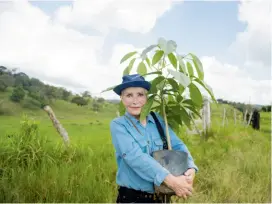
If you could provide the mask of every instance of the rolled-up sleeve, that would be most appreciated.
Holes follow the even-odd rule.
[[[123,158],[124,160],[133,170],[137,174],[143,179],[153,183],[159,187],[165,178],[170,172],[162,166],[153,158],[149,155],[143,152],[141,148],[135,141],[127,130],[125,126],[117,121],[112,121],[110,125],[112,140],[114,146],[117,154]]]

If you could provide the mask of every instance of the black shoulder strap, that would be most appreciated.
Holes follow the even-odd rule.
[[[156,115],[152,110],[150,113],[154,119],[158,130],[160,134],[161,138],[163,142],[163,149],[168,149],[168,146],[165,134],[161,125],[161,124],[158,119]]]

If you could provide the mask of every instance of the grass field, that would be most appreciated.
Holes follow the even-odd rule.
[[[114,153],[109,130],[109,123],[115,116],[115,110],[108,109],[101,113],[96,114],[89,109],[58,100],[52,107],[58,118],[69,134],[72,146],[66,150],[62,144],[62,140],[54,128],[46,113],[41,110],[26,111],[15,104],[11,109],[12,113],[10,116],[0,116],[0,140],[1,144],[0,151],[0,202],[115,202],[117,187],[115,181],[116,166]],[[246,128],[239,123],[235,127],[231,119],[226,127],[221,127],[221,117],[214,113],[222,113],[222,106],[217,107],[213,106],[212,110],[214,115],[211,134],[207,141],[201,141],[198,135],[187,135],[185,131],[179,136],[187,145],[192,154],[199,169],[194,185],[195,191],[194,195],[186,201],[173,197],[173,201],[182,202],[225,202],[229,203],[244,202],[250,203],[257,202],[271,202],[271,194],[271,118],[269,113],[261,113],[261,131],[255,131],[250,127]],[[27,113],[28,119],[24,121],[23,112]]]

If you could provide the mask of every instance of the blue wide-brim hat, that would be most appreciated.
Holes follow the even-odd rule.
[[[122,90],[123,90],[130,87],[141,87],[147,90],[148,91],[150,90],[151,84],[147,81],[145,81],[144,77],[138,74],[133,74],[131,75],[126,75],[122,77],[123,80],[121,84],[117,85],[113,90],[116,94],[121,95]]]

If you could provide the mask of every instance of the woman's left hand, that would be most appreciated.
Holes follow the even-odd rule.
[[[195,176],[195,169],[193,168],[191,168],[187,170],[184,174],[186,177],[187,182],[192,185],[193,185],[193,181]]]

